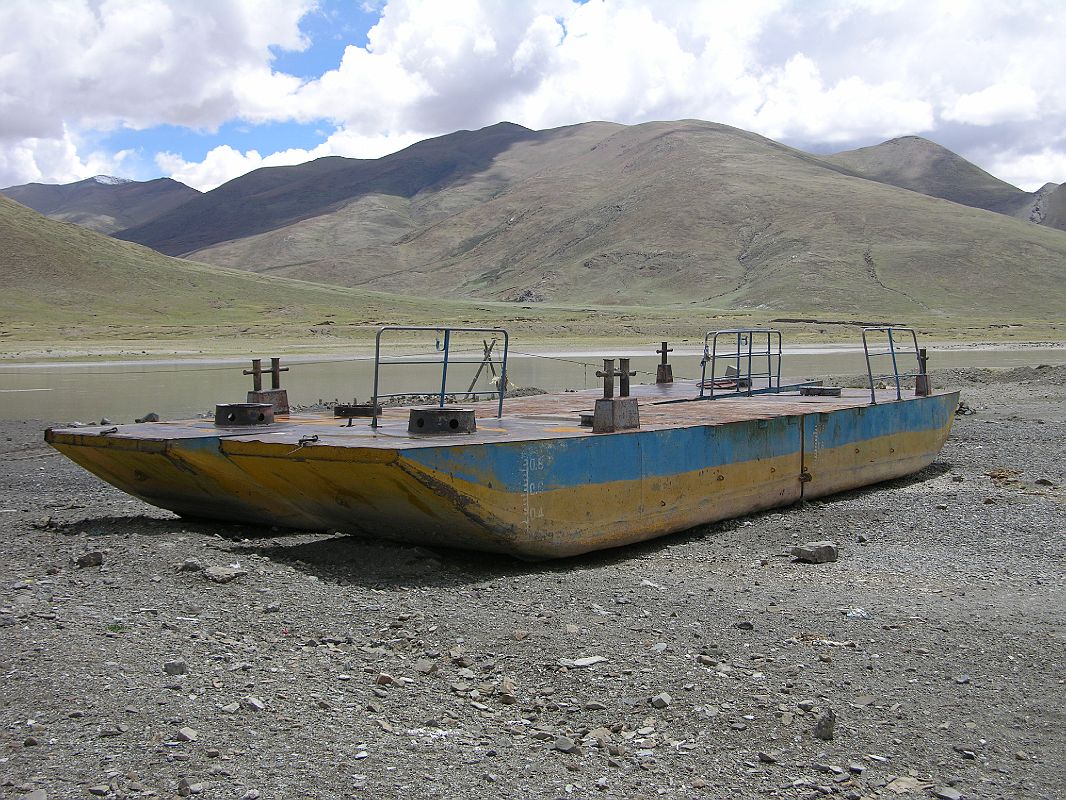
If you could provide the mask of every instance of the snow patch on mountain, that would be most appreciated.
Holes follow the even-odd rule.
[[[105,185],[119,185],[134,182],[130,179],[128,179],[105,175],[96,175],[90,179],[97,183]]]

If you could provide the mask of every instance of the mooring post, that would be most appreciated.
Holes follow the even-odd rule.
[[[637,373],[629,371],[629,358],[619,359],[620,370],[616,371],[614,367],[615,359],[604,359],[604,367],[602,371],[597,371],[595,376],[604,378],[604,397],[596,400],[592,423],[593,433],[606,433],[639,427],[639,413],[637,399],[629,396],[630,387],[629,378]],[[614,377],[620,377],[620,397],[614,398]]]
[[[636,375],[636,371],[630,371],[630,358],[619,358],[619,370],[620,386],[619,397],[628,397],[630,394],[630,383],[629,378]]]
[[[253,376],[253,389],[247,393],[247,403],[271,403],[274,415],[288,415],[290,412],[286,390],[282,389],[280,383],[281,378],[280,373],[289,371],[289,367],[280,367],[280,357],[271,357],[269,370],[267,370],[271,378],[271,389],[263,390],[263,374],[262,359],[252,359],[252,370],[243,370],[243,374]]]
[[[656,383],[673,383],[672,367],[668,362],[668,353],[673,352],[673,349],[668,347],[668,342],[662,341],[662,349],[655,351],[661,355],[661,363],[657,365],[656,378]]]
[[[262,359],[252,359],[252,369],[243,371],[243,375],[253,375],[253,391],[258,392],[262,390]]]
[[[602,377],[604,381],[603,394],[604,399],[609,399],[614,397],[614,378],[616,374],[614,366],[614,359],[603,359],[603,370],[595,373],[597,377]]]
[[[288,367],[284,368],[280,367],[280,357],[272,357],[270,370],[271,376],[271,383],[272,389],[280,389],[280,373],[289,371]]]

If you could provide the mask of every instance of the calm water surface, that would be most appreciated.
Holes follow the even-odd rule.
[[[116,362],[89,364],[55,363],[0,365],[0,418],[93,422],[104,416],[115,422],[127,422],[152,410],[165,418],[184,418],[211,411],[217,402],[243,402],[252,380],[242,374],[249,361],[196,360],[192,361]],[[319,400],[366,401],[372,395],[373,361],[372,357],[283,360],[292,370],[284,374],[282,384],[288,391],[291,404],[310,404]],[[594,372],[603,365],[599,354],[558,352],[536,356],[512,354],[507,364],[512,385],[553,390],[590,388],[600,384]],[[1066,363],[1066,348],[1009,350],[967,349],[931,351],[931,369],[974,367],[1004,367]],[[865,373],[865,362],[860,348],[786,348],[781,374],[799,378],[812,375]],[[440,387],[440,366],[408,365],[382,369],[381,392],[429,392]],[[616,351],[607,356],[631,355],[631,368],[640,371],[634,382],[653,382],[658,356]],[[700,353],[692,351],[670,354],[676,378],[700,376]],[[453,391],[467,390],[477,364],[452,364],[447,387]],[[475,388],[490,389],[486,369]],[[456,357],[477,361],[481,352],[468,351]],[[414,360],[440,357],[429,352],[410,357]]]

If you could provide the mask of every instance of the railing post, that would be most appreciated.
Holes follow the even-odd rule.
[[[441,390],[439,400],[439,406],[442,407],[445,405],[446,386],[449,354],[450,338],[451,329],[445,327],[444,332],[443,360]]]

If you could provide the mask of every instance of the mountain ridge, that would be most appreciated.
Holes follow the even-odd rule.
[[[253,236],[219,243],[194,253],[197,259],[266,273],[426,297],[467,297],[528,302],[582,302],[601,304],[700,302],[742,308],[828,308],[857,313],[874,301],[886,312],[925,312],[941,306],[956,314],[976,299],[969,287],[1011,298],[1010,309],[1047,311],[1047,299],[1066,301],[1057,285],[1066,252],[1066,234],[862,177],[848,167],[729,126],[692,120],[631,126],[593,123],[540,132],[497,154],[489,168],[455,183],[407,197],[370,193],[327,213]],[[999,271],[1007,264],[1045,299],[1030,295],[1024,285],[1000,287]],[[936,286],[922,301],[922,283]]]
[[[1,194],[53,219],[76,223],[101,233],[111,233],[167,213],[202,193],[170,178],[160,178],[144,182],[98,175],[69,184],[51,184],[29,183],[0,190]]]

